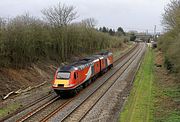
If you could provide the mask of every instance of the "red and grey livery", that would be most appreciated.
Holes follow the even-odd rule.
[[[54,90],[57,94],[61,95],[66,92],[70,91],[74,91],[78,88],[82,86],[85,86],[86,84],[91,82],[91,81],[96,79],[99,75],[104,73],[113,66],[113,54],[110,52],[104,52],[99,54],[91,56],[92,57],[87,57],[71,64],[58,68],[54,77],[53,83],[52,86]]]

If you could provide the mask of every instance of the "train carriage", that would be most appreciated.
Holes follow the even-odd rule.
[[[71,64],[69,65],[63,66],[57,69],[56,73],[54,78],[52,87],[56,93],[62,96],[66,92],[72,92],[73,94],[80,88],[82,88],[82,86],[86,87],[91,81],[96,79],[99,75],[101,72],[101,74],[103,73],[113,66],[113,60],[112,53],[106,52],[107,53],[103,53],[91,56],[92,57],[87,57]]]

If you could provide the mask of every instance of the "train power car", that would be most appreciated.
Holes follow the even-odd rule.
[[[97,78],[98,76],[103,74],[109,69],[113,66],[113,54],[110,52],[104,52],[93,56],[84,58],[73,63],[68,65],[63,66],[57,69],[56,73],[55,74],[54,79],[52,83],[52,87],[57,94],[63,97],[65,97],[70,94],[76,94],[77,92],[78,91],[84,87],[85,87]]]

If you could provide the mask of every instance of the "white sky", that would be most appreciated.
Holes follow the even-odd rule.
[[[131,30],[146,31],[148,28],[149,32],[153,32],[154,25],[157,25],[157,30],[162,31],[161,21],[162,13],[164,12],[164,8],[170,0],[0,0],[0,16],[3,17],[10,17],[22,14],[26,12],[28,12],[32,15],[37,16],[42,16],[41,11],[43,8],[47,8],[53,5],[55,5],[59,2],[63,3],[67,5],[72,5],[76,7],[76,11],[78,12],[79,18],[76,20],[79,20],[91,17],[95,18],[98,22],[98,27],[101,26],[108,26],[106,27],[117,29],[117,27],[121,26],[122,27],[127,31],[127,30]]]

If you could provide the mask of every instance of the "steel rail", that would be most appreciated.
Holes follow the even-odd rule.
[[[7,120],[8,119],[11,117],[12,117],[17,114],[25,110],[26,110],[35,105],[48,98],[52,96],[52,93],[49,94],[38,99],[29,104],[30,105],[25,106],[14,112],[1,119],[0,122],[3,121]]]
[[[55,97],[51,100],[49,101],[45,104],[39,107],[38,107],[32,111],[28,113],[24,116],[17,120],[16,122],[22,122],[26,120],[38,112],[45,108],[49,105],[56,101],[56,100],[60,98],[61,97],[57,96]]]

